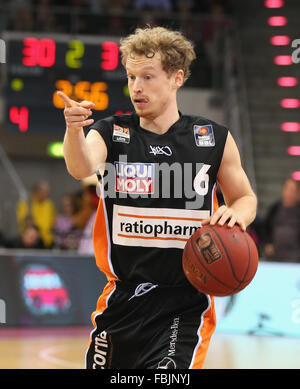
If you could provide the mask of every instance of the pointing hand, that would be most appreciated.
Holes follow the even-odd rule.
[[[92,110],[95,106],[93,102],[87,101],[83,101],[79,103],[69,98],[67,95],[60,91],[57,91],[58,96],[61,98],[65,106],[64,111],[64,115],[67,127],[68,130],[75,131],[80,131],[84,126],[88,126],[93,124],[94,120],[87,118],[92,115]]]

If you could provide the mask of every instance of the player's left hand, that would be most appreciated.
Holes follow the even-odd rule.
[[[231,208],[224,205],[220,206],[214,214],[214,215],[202,221],[202,225],[209,225],[207,224],[213,225],[217,224],[223,226],[226,222],[229,228],[233,227],[236,224],[238,224],[242,230],[242,231],[246,231],[246,225],[242,218],[238,215],[236,211]]]

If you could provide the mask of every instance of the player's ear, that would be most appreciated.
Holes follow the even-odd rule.
[[[179,89],[183,84],[184,80],[184,71],[181,69],[177,70],[174,74],[174,84],[175,88]]]

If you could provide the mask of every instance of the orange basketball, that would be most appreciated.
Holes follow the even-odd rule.
[[[258,264],[258,253],[256,245],[248,233],[243,231],[236,225],[231,228],[227,226],[211,225],[205,225],[197,230],[190,238],[186,244],[183,252],[182,263],[183,269],[186,276],[190,283],[198,290],[206,294],[217,296],[229,296],[239,292],[247,286],[253,279],[257,270]]]

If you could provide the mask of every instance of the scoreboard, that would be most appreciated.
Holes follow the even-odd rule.
[[[119,49],[119,39],[115,37],[75,36],[60,34],[5,32],[3,38],[6,44],[6,62],[4,75],[5,87],[5,117],[4,130],[11,133],[36,134],[63,134],[65,130],[65,124],[62,111],[65,106],[55,91],[62,91],[72,99],[77,101],[88,100],[95,104],[93,115],[94,121],[115,114],[131,112],[132,106],[129,96],[125,70],[121,63]]]

